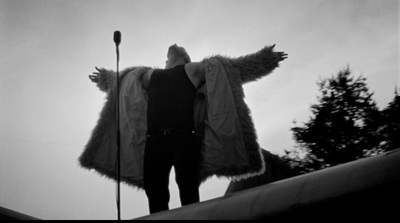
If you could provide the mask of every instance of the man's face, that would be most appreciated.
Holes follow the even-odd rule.
[[[184,57],[187,53],[184,47],[181,47],[176,44],[174,44],[170,46],[168,50],[167,57],[166,65],[168,65],[169,62],[174,61],[180,57]]]

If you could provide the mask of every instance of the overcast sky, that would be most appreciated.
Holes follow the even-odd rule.
[[[44,219],[116,219],[115,183],[94,173],[80,168],[77,161],[98,119],[105,97],[88,78],[96,66],[112,69],[116,67],[115,47],[112,37],[115,30],[122,31],[122,41],[120,48],[120,69],[136,65],[164,67],[168,45],[176,43],[186,48],[194,62],[214,54],[220,54],[233,57],[255,52],[267,45],[276,44],[276,51],[285,51],[289,56],[272,74],[260,80],[245,85],[246,101],[251,109],[261,147],[275,154],[282,154],[285,149],[292,149],[295,144],[290,129],[295,119],[298,123],[306,122],[311,115],[310,105],[317,102],[318,91],[317,80],[333,76],[348,65],[355,76],[363,75],[378,105],[382,110],[394,97],[395,87],[399,85],[399,2],[395,0],[191,0],[133,0],[127,1],[84,0],[0,0],[0,152],[0,206]],[[122,185],[122,219],[130,219],[148,214],[147,199],[144,192]],[[223,196],[229,180],[213,178],[201,186],[201,201]],[[172,172],[171,179],[171,208],[180,207],[179,198]]]

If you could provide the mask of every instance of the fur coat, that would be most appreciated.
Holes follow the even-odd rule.
[[[233,180],[238,180],[262,174],[266,168],[263,159],[263,155],[257,141],[256,133],[249,109],[244,100],[243,83],[254,81],[272,72],[280,64],[282,54],[273,50],[274,46],[268,46],[255,53],[236,58],[232,58],[219,55],[209,57],[204,59],[206,81],[197,91],[197,95],[194,106],[194,118],[197,131],[201,134],[202,146],[202,164],[200,170],[200,179],[203,183],[210,176],[226,177]],[[79,158],[79,162],[82,167],[88,169],[93,169],[101,175],[114,180],[117,178],[116,167],[117,148],[116,143],[116,98],[118,94],[120,101],[121,157],[121,181],[143,190],[143,162],[147,123],[146,115],[147,111],[147,92],[143,89],[140,81],[141,77],[150,67],[137,67],[126,68],[120,74],[120,93],[116,93],[116,75],[114,71],[102,69],[98,78],[97,86],[103,91],[107,93],[107,97],[99,118],[88,142]]]

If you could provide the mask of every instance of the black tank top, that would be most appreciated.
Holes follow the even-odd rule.
[[[194,124],[193,117],[193,107],[196,91],[194,86],[188,77],[185,71],[184,65],[178,65],[173,68],[164,70],[158,69],[154,71],[151,77],[148,93],[148,108],[147,112],[148,124],[148,132],[156,131],[156,130],[168,128],[181,129],[193,129]]]

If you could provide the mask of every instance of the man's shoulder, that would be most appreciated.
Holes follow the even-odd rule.
[[[197,74],[200,72],[200,73],[204,71],[204,63],[200,62],[191,62],[186,64],[185,65],[185,69],[188,74],[196,75]]]
[[[149,89],[148,88],[150,84],[151,77],[154,72],[157,69],[152,68],[143,73],[143,76],[141,78],[142,84],[145,89]]]
[[[205,74],[204,63],[200,62],[192,62],[185,64],[185,70],[189,78],[192,82],[196,89],[197,88],[205,81]]]

